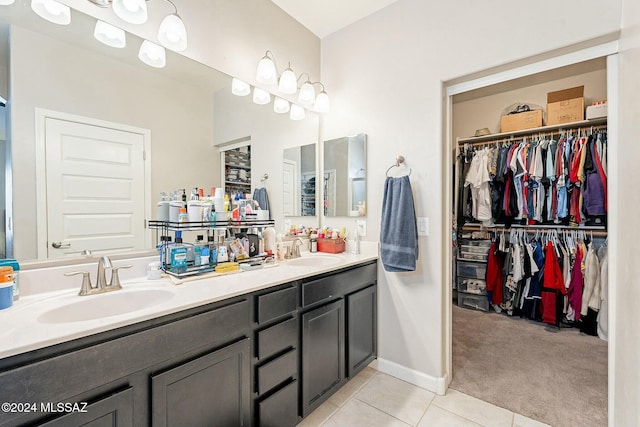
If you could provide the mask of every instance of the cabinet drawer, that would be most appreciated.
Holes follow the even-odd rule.
[[[481,262],[473,262],[458,260],[457,263],[457,275],[470,278],[485,279],[486,275],[486,264]]]
[[[296,310],[297,306],[297,287],[294,286],[265,294],[257,297],[257,323],[260,324],[285,315]]]
[[[258,352],[257,356],[259,359],[263,359],[283,350],[296,347],[298,332],[297,318],[292,318],[276,325],[272,326],[257,333],[257,344]]]
[[[298,408],[298,383],[294,381],[279,391],[268,398],[258,403],[258,415],[259,419],[258,425],[261,427],[294,427],[298,421],[297,406]]]
[[[375,263],[364,266],[333,275],[308,282],[302,284],[302,306],[308,306],[323,301],[327,301],[336,296],[341,296],[376,282],[377,276],[377,267]]]
[[[489,311],[489,302],[486,295],[480,295],[461,292],[458,292],[458,306],[460,307],[473,309],[483,311]]]
[[[460,292],[471,293],[469,294],[485,295],[487,294],[486,287],[486,281],[481,279],[458,277],[457,280],[457,290]]]
[[[297,351],[294,349],[266,364],[257,368],[258,393],[263,394],[278,385],[289,379],[297,379]]]

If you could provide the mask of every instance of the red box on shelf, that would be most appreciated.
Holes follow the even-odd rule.
[[[332,253],[341,253],[345,251],[345,243],[343,239],[337,239],[324,238],[318,239],[317,246],[319,252]]]

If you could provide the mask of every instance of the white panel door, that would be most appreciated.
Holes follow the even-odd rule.
[[[85,249],[97,254],[146,249],[144,220],[145,186],[144,137],[138,133],[47,117],[45,123],[47,224],[47,236],[48,258],[56,258],[79,255]]]
[[[297,166],[296,162],[284,158],[283,163],[283,216],[299,216],[300,214],[298,207],[296,196],[296,188],[297,178],[296,174]]]

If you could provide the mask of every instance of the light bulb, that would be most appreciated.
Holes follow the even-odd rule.
[[[288,101],[279,97],[276,97],[274,101],[274,112],[281,114],[289,112],[290,108],[290,105]]]
[[[276,82],[277,73],[276,70],[275,65],[272,59],[265,55],[260,61],[257,67],[256,78],[256,82],[264,84],[272,84]]]
[[[317,97],[315,101],[314,108],[317,112],[321,113],[325,113],[329,112],[330,108],[330,103],[329,98],[326,92],[322,91]]]
[[[305,118],[305,112],[304,108],[296,104],[292,104],[290,110],[290,118],[293,120],[301,120]]]
[[[140,48],[138,56],[140,60],[146,64],[155,68],[161,68],[165,67],[166,63],[166,52],[163,47],[151,42],[147,40],[144,40]]]
[[[70,8],[67,6],[54,0],[31,0],[31,8],[37,15],[50,22],[61,25],[68,25],[71,20],[71,15]]]
[[[253,102],[259,105],[264,105],[270,103],[270,94],[266,91],[257,87],[254,87],[253,96]]]
[[[105,22],[98,20],[95,27],[94,33],[94,37],[99,41],[106,45],[117,48],[124,48],[126,44],[126,38],[124,30],[123,30]]]
[[[250,85],[247,83],[239,79],[233,77],[232,82],[232,94],[239,96],[245,96],[250,94],[251,92]]]
[[[278,89],[281,93],[288,94],[294,94],[297,90],[297,79],[295,74],[289,66],[282,74],[279,81]]]
[[[112,8],[114,12],[118,17],[127,22],[133,24],[142,24],[146,22],[148,17],[147,12],[146,0],[113,0]]]
[[[313,105],[316,97],[315,94],[315,90],[313,85],[310,81],[306,81],[302,86],[300,90],[298,98],[298,102],[302,105],[307,107]]]
[[[165,17],[161,23],[158,32],[158,39],[162,45],[169,49],[176,51],[184,51],[187,47],[187,34],[185,25],[181,18],[176,14],[172,14]]]

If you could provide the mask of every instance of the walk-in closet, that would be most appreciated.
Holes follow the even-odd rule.
[[[451,172],[453,181],[452,316],[452,379],[450,387],[550,425],[602,426],[607,424],[607,337],[608,333],[607,292],[607,146],[615,142],[608,138],[607,95],[607,58],[604,56],[456,94],[451,103],[453,162]]]

